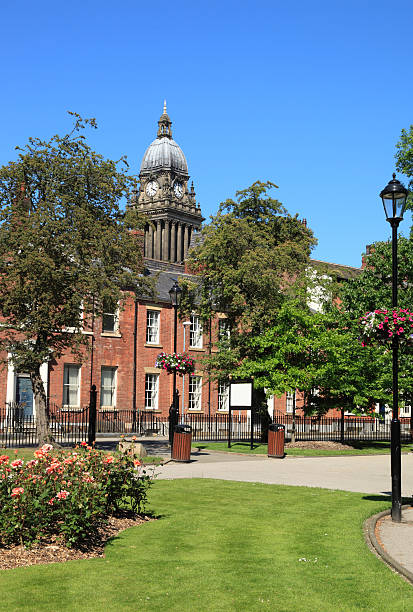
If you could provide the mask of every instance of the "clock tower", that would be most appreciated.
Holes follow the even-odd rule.
[[[199,229],[203,220],[200,207],[196,202],[193,183],[188,187],[189,174],[186,159],[180,147],[172,138],[171,121],[167,113],[165,101],[163,112],[158,122],[157,138],[150,144],[144,155],[139,174],[140,188],[131,203],[149,218],[150,222],[145,225],[144,250],[145,259],[161,261],[176,264],[182,264],[185,260],[192,237]]]

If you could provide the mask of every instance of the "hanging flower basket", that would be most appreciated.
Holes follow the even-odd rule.
[[[361,338],[362,347],[374,343],[387,345],[392,342],[392,338],[396,335],[401,343],[413,341],[413,313],[406,309],[399,308],[399,309],[388,310],[384,309],[366,313],[360,320]]]
[[[195,363],[193,359],[186,354],[175,353],[169,354],[162,352],[156,357],[155,367],[164,369],[169,374],[173,374],[175,371],[178,375],[193,374],[195,370]]]

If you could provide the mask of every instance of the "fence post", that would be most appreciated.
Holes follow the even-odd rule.
[[[341,423],[340,434],[340,438],[341,444],[344,444],[344,423],[345,425],[344,416],[344,409],[342,409],[341,412]]]
[[[97,396],[96,385],[92,385],[90,392],[89,413],[88,441],[90,446],[96,439],[96,421],[97,413],[96,404]]]

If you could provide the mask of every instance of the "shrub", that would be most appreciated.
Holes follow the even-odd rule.
[[[86,540],[96,536],[100,527],[105,523],[108,517],[123,509],[142,511],[147,500],[147,492],[152,480],[140,466],[140,462],[128,456],[110,455],[83,444],[73,451],[56,450],[49,444],[34,452],[34,459],[25,462],[21,459],[12,460],[6,455],[0,455],[0,546],[8,546],[19,543],[27,546],[35,542],[54,536],[69,546],[85,544]]]

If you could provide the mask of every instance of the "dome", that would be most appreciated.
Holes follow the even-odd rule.
[[[150,144],[145,153],[142,162],[140,170],[141,173],[149,173],[153,171],[163,169],[170,170],[187,175],[188,171],[187,163],[183,152],[179,146],[172,138],[166,137],[158,137]]]

